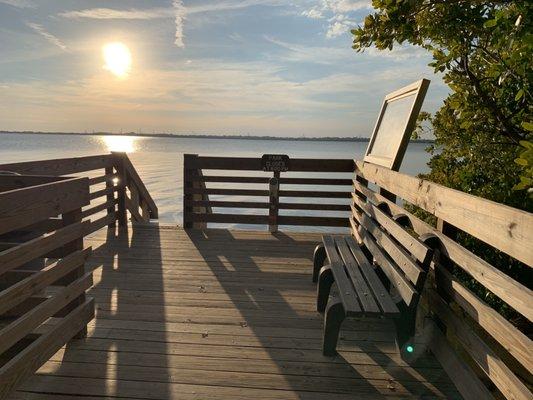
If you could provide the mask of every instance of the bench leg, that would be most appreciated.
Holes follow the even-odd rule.
[[[323,313],[326,307],[330,293],[331,287],[334,281],[333,272],[332,274],[331,266],[327,265],[321,268],[318,280],[317,291],[317,312]]]
[[[414,350],[414,341],[416,318],[416,310],[406,309],[408,308],[402,309],[403,307],[399,306],[402,313],[401,318],[395,320],[396,332],[396,346],[398,351],[402,357],[410,355]],[[410,347],[410,349],[406,348]]]
[[[325,313],[324,318],[323,352],[324,355],[328,356],[332,356],[336,355],[336,350],[340,329],[346,315],[342,302],[337,296],[333,296],[328,303]]]
[[[319,272],[323,265],[326,258],[326,254],[324,245],[322,243],[318,245],[317,245],[314,251],[313,262],[314,267],[313,268],[313,273],[312,280],[315,284],[316,283],[318,279]]]

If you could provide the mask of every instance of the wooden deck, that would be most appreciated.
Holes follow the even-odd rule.
[[[348,322],[343,331],[338,356],[330,359],[321,354],[322,317],[315,311],[315,286],[311,283],[312,251],[320,238],[317,234],[251,232],[222,230],[188,231],[173,227],[146,225],[117,234],[103,229],[86,239],[85,244],[92,246],[94,252],[86,267],[94,270],[94,285],[89,294],[96,300],[96,319],[90,323],[88,337],[70,343],[56,354],[13,395],[11,399],[89,399],[93,398],[154,399],[307,399],[461,398],[435,359],[425,353],[410,366],[400,359],[394,348],[392,325],[386,322],[359,321]]]

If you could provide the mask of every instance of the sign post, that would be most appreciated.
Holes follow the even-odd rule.
[[[273,233],[277,232],[278,228],[279,200],[280,173],[285,172],[289,170],[290,158],[286,155],[266,154],[262,156],[262,169],[266,172],[273,172],[273,176],[269,182],[269,232]]]

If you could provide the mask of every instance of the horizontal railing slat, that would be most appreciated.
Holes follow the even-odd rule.
[[[279,215],[278,218],[278,224],[281,225],[308,226],[314,226],[321,227],[319,226],[340,227],[348,227],[349,223],[348,218],[334,217],[324,217],[302,216],[291,216]]]
[[[25,188],[31,186],[41,185],[47,183],[56,182],[61,180],[70,179],[66,177],[62,177],[42,175],[0,175],[0,192],[2,192],[21,188]],[[0,170],[5,171],[1,169],[1,167]]]
[[[217,195],[238,196],[256,196],[260,197],[269,196],[269,190],[247,189],[222,189],[209,188],[205,189],[201,188],[184,188],[184,193],[187,194]]]
[[[118,186],[113,186],[103,189],[93,192],[89,194],[90,199],[93,200],[100,197],[117,192],[123,188],[121,185],[116,185]]]
[[[116,212],[115,212],[108,214],[98,219],[89,221],[90,223],[85,230],[85,235],[88,235],[112,223],[116,220]]]
[[[6,233],[18,229],[23,228],[47,218],[56,216],[73,210],[89,204],[89,198],[87,178],[74,178],[65,180],[0,193],[0,234]]]
[[[288,190],[279,190],[279,197],[283,197],[312,198],[350,198],[351,194],[349,192],[331,191],[312,191],[306,190],[308,191]]]
[[[49,160],[25,162],[0,165],[0,170],[16,172],[23,175],[56,175],[58,176],[72,174],[110,167],[114,166],[114,157],[110,154],[102,155]]]
[[[225,157],[204,157],[200,156],[193,160],[189,166],[192,169],[232,170],[247,170],[262,171],[262,165],[261,158]],[[298,172],[354,172],[354,164],[353,160],[347,159],[290,159],[290,170]]]
[[[90,178],[89,181],[89,185],[94,185],[99,183],[108,182],[113,182],[114,180],[119,178],[119,175],[117,174],[107,174],[109,175],[104,175],[96,177]]]
[[[279,209],[305,210],[331,211],[350,211],[350,206],[346,204],[338,204],[306,203],[279,203]]]
[[[185,205],[189,205],[193,207],[209,207],[232,208],[259,208],[257,209],[269,208],[269,203],[263,202],[254,202],[232,201],[228,201],[206,200],[199,200],[197,201],[190,201],[185,203]]]
[[[235,176],[212,176],[207,175],[203,176],[197,176],[190,179],[195,182],[216,183],[233,183],[268,184],[271,178],[269,177],[257,177]],[[312,178],[287,178],[283,177],[278,179],[280,184],[303,185],[314,185],[337,186],[352,186],[352,179]]]
[[[211,176],[205,175],[203,176],[195,176],[191,177],[191,181],[196,182],[202,182],[206,183],[210,182],[215,183],[248,183],[265,184],[269,183],[270,177],[257,177],[235,176]]]
[[[117,203],[118,205],[118,199],[114,199],[87,209],[82,212],[82,218],[85,218],[102,211],[106,210],[111,207],[114,207]]]
[[[356,161],[357,169],[356,173],[365,179],[379,186],[413,204],[422,208],[452,225],[521,261],[528,265],[533,267],[533,248],[530,239],[533,228],[533,214],[456,190],[448,188],[438,184],[389,170],[376,165]]]
[[[191,216],[193,222],[221,223],[230,223],[253,224],[268,224],[268,215],[256,215],[234,214],[221,214],[217,213],[205,214],[200,214],[193,213]]]
[[[34,259],[50,252],[83,236],[89,225],[89,221],[85,221],[72,224],[58,230],[48,235],[39,237],[4,251],[0,253],[0,274],[11,269],[16,268]]]

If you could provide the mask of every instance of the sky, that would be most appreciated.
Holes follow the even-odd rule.
[[[193,134],[226,134],[292,136],[370,136],[385,94],[424,77],[432,81],[422,109],[432,112],[439,108],[448,90],[441,78],[428,67],[429,55],[419,48],[403,46],[391,52],[372,49],[360,54],[353,50],[350,30],[363,22],[366,15],[373,12],[369,0],[157,0],[147,1],[125,0],[94,1],[70,0],[0,0],[0,129],[73,132],[94,131]],[[126,73],[119,77],[105,60],[105,45],[120,43],[131,58]]]

